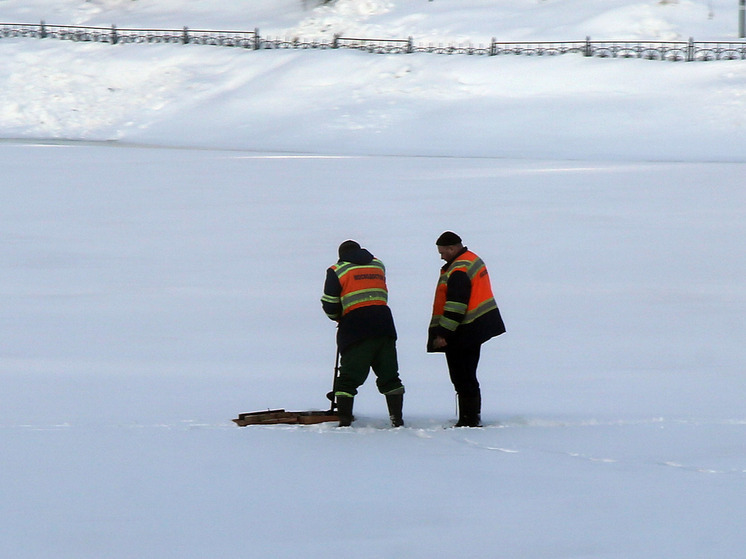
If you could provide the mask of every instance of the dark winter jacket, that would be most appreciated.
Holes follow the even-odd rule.
[[[353,309],[343,316],[341,298],[344,295],[342,285],[337,274],[331,266],[327,271],[322,300],[322,306],[325,313],[334,320],[338,321],[337,342],[339,350],[343,352],[353,344],[368,338],[386,336],[396,339],[397,335],[391,311],[387,304],[380,304]],[[359,265],[369,265],[374,261],[374,257],[367,249],[362,248],[342,253],[336,266],[348,263]]]

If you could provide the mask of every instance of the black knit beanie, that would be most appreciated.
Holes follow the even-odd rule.
[[[462,240],[456,233],[450,231],[446,231],[440,235],[436,242],[436,246],[451,246],[461,244]]]
[[[353,240],[347,240],[340,244],[338,250],[338,254],[341,259],[343,253],[349,252],[354,250],[358,250],[361,248],[360,244]]]

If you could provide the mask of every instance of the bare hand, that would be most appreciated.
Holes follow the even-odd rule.
[[[446,339],[441,336],[436,336],[433,341],[433,346],[436,350],[437,349],[443,348],[447,346],[447,342]]]

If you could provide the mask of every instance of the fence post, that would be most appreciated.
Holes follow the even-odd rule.
[[[491,41],[490,50],[489,56],[495,56],[497,50],[496,39],[494,36]]]
[[[413,40],[412,36],[408,37],[407,51],[405,52],[409,53],[413,53],[414,51]]]
[[[584,56],[589,57],[593,56],[592,55],[592,47],[591,40],[590,36],[587,36],[584,51]]]
[[[689,39],[687,51],[687,61],[690,62],[694,60],[694,41],[692,37],[689,38]]]
[[[42,20],[40,26],[40,38],[42,38],[42,39],[47,37],[47,34],[44,20]]]
[[[188,30],[188,27],[184,26],[183,28],[182,37],[182,44],[187,45],[190,41]]]
[[[112,24],[111,37],[111,41],[112,45],[114,45],[118,43],[118,37],[116,25]]]
[[[254,39],[253,50],[257,50],[259,49],[261,45],[261,41],[260,37],[259,30],[260,29],[256,28],[254,30]]]
[[[340,35],[338,34],[334,34],[332,44],[332,48],[335,49],[339,48],[339,44],[338,41],[340,37]]]

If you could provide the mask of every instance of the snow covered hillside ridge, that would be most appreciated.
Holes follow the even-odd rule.
[[[746,152],[746,64],[742,61],[682,64],[636,60],[591,60],[576,54],[553,57],[479,57],[418,54],[382,56],[350,51],[256,51],[194,45],[98,44],[18,38],[0,40],[5,63],[0,68],[0,136],[8,138],[67,139],[322,153],[507,156],[591,159],[741,160]],[[6,0],[0,3],[0,20],[149,28],[260,29],[263,36],[348,35],[414,38],[419,41],[541,40],[598,39],[733,39],[736,18],[730,1],[631,2],[618,0],[460,1],[341,0],[317,8],[298,0],[252,0],[250,10],[241,2],[162,0],[78,1]]]
[[[171,0],[62,0],[55,2],[44,0],[4,0],[0,5],[0,20],[7,22],[33,23],[43,19],[52,24],[183,27],[250,30],[257,27],[267,33],[285,37],[331,36],[335,33],[380,38],[415,36],[418,40],[487,42],[494,36],[500,41],[551,40],[580,40],[589,35],[599,40],[685,40],[692,36],[699,40],[728,40],[735,39],[737,7],[732,0],[470,0],[338,0],[322,6],[318,0],[253,0],[249,2],[234,2]]]

